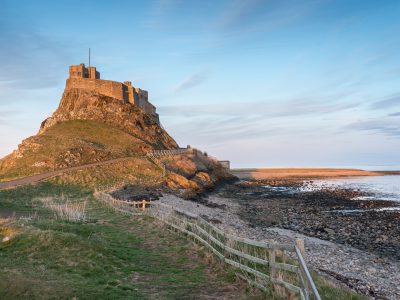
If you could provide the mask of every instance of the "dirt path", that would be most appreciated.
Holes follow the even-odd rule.
[[[29,184],[35,183],[44,179],[57,176],[62,174],[66,172],[84,169],[97,166],[118,162],[128,159],[132,157],[122,157],[124,158],[119,158],[106,161],[77,166],[53,171],[36,175],[21,178],[9,181],[4,182],[0,182],[0,189],[6,189]]]

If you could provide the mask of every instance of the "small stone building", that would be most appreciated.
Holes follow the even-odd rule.
[[[228,160],[222,160],[218,162],[225,168],[225,169],[230,170],[230,161]]]
[[[66,88],[76,88],[92,90],[98,93],[118,99],[126,103],[130,103],[140,108],[144,112],[153,118],[159,125],[159,117],[156,111],[156,107],[148,101],[148,91],[133,87],[131,81],[119,82],[100,79],[100,73],[92,66],[87,67],[82,63],[79,65],[73,65],[69,67],[69,77],[66,82]]]

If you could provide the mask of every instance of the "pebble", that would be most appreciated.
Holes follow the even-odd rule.
[[[213,224],[226,232],[237,236],[244,237],[259,241],[286,243],[294,243],[295,239],[300,238],[304,239],[306,247],[306,259],[308,266],[318,272],[335,279],[345,284],[355,291],[369,296],[373,299],[400,299],[400,260],[380,257],[372,253],[360,250],[350,246],[319,239],[315,237],[311,237],[286,229],[274,227],[251,227],[238,216],[242,206],[232,199],[212,195],[207,198],[208,202],[224,206],[224,208],[211,207],[182,199],[172,195],[164,195],[159,201],[188,212],[206,216],[210,221],[219,220]]]

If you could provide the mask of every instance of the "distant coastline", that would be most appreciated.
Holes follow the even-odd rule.
[[[244,168],[242,169],[231,169],[231,173],[241,179],[261,180],[280,179],[286,178],[307,179],[329,178],[338,177],[363,176],[373,176],[392,175],[396,175],[400,174],[400,171],[372,171],[357,169],[333,168]]]

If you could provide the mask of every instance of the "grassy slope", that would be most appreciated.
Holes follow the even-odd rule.
[[[142,157],[138,157],[134,158],[130,158],[123,161],[101,166],[92,167],[85,169],[71,172],[67,172],[50,180],[52,182],[58,184],[72,184],[70,183],[86,186],[103,188],[106,186],[122,185],[122,183],[151,184],[155,184],[160,180],[163,173],[162,169],[155,165],[147,159]]]
[[[59,165],[65,163],[65,158],[64,154],[69,150],[81,152],[78,163],[71,163],[78,165],[90,163],[99,160],[106,160],[119,157],[143,155],[149,147],[145,142],[119,129],[103,123],[95,121],[83,120],[61,122],[50,128],[43,134],[31,137],[27,140],[33,145],[32,148],[24,152],[21,158],[12,158],[16,163],[11,166],[11,156],[6,157],[0,161],[0,180],[10,180],[16,178],[45,172],[53,169],[57,169]],[[38,162],[46,162],[47,165],[39,166],[32,166]]]
[[[262,298],[259,292],[249,293],[243,283],[232,285],[234,278],[231,273],[223,270],[219,264],[207,265],[197,253],[206,253],[183,238],[168,231],[152,220],[141,217],[132,218],[109,210],[93,199],[90,192],[76,188],[43,183],[36,187],[25,187],[13,190],[0,191],[0,210],[36,213],[37,217],[32,220],[14,221],[0,225],[0,239],[9,232],[16,231],[11,241],[0,243],[0,299],[70,299],[74,297],[82,299],[193,299],[211,296],[219,298],[234,299]],[[49,210],[41,206],[35,197],[58,196],[62,194],[72,201],[89,200],[88,214],[91,221],[83,223],[76,223],[57,220]]]
[[[263,295],[258,291],[249,291],[243,282],[235,281],[232,270],[213,261],[212,256],[186,239],[168,231],[152,219],[141,217],[132,218],[112,211],[96,201],[92,196],[91,191],[72,186],[55,185],[50,183],[42,183],[37,186],[29,186],[11,190],[0,191],[0,212],[16,212],[21,215],[37,215],[31,220],[16,220],[9,222],[0,222],[0,240],[7,235],[14,235],[11,240],[0,244],[0,299],[70,299],[74,297],[81,299],[193,299],[212,297],[223,299],[277,299],[270,295]],[[68,222],[56,219],[51,211],[41,205],[37,198],[51,196],[59,199],[61,195],[70,201],[89,201],[88,212],[89,221],[84,223]],[[315,278],[323,299],[364,299],[364,298],[337,288],[320,278]]]

